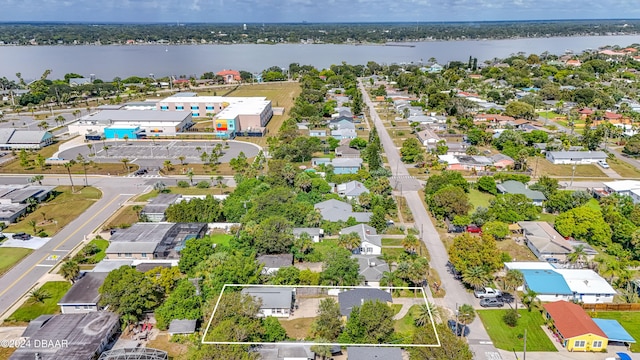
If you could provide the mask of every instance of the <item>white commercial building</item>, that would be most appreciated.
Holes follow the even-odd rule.
[[[144,110],[104,110],[86,115],[74,124],[69,125],[69,132],[73,134],[86,135],[92,133],[104,134],[106,128],[115,129],[119,129],[138,128],[146,133],[146,136],[175,136],[176,133],[184,131],[193,125],[191,112],[185,111],[164,112]]]

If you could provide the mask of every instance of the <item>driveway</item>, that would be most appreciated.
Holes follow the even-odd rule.
[[[414,217],[416,228],[422,229],[421,237],[431,256],[430,266],[437,270],[441,278],[442,285],[447,292],[443,302],[450,309],[455,310],[459,305],[476,303],[473,295],[466,291],[460,282],[454,279],[452,274],[447,272],[448,254],[421,200],[418,192],[422,187],[420,183],[410,175],[400,160],[399,152],[388,133],[375,109],[374,105],[364,87],[359,82],[359,87],[362,93],[365,104],[369,107],[371,118],[377,130],[387,158],[389,166],[393,173],[391,183],[397,190],[401,190]],[[469,345],[474,352],[476,359],[497,360],[502,358],[492,343],[480,320],[476,318],[474,322],[469,324],[470,332],[468,339]]]
[[[0,247],[25,248],[34,250],[40,248],[46,244],[51,238],[32,237],[28,240],[13,239],[10,233],[3,233],[8,238],[0,244]]]
[[[324,297],[320,298],[316,297],[312,298],[302,297],[297,297],[295,304],[298,307],[293,311],[293,315],[289,316],[289,320],[301,318],[313,318],[318,316],[317,312],[319,308],[320,301],[326,298]]]

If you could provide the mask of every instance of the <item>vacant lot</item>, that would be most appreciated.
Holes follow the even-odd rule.
[[[25,257],[29,255],[33,250],[24,248],[20,248],[0,247],[0,275],[4,274]]]
[[[607,162],[614,171],[624,178],[640,178],[640,171],[633,166],[621,160],[617,159],[608,159]]]
[[[640,339],[640,312],[620,312],[609,311],[605,312],[598,312],[590,313],[591,317],[596,318],[617,320],[634,339]],[[631,345],[631,352],[640,352],[640,344],[636,343]]]
[[[573,165],[554,165],[546,159],[533,157],[528,159],[527,165],[534,170],[533,178],[544,175],[551,176],[563,176],[569,178],[572,176],[573,170]],[[576,165],[574,177],[588,177],[597,178],[601,177],[606,178],[607,176],[595,165]]]
[[[280,323],[286,331],[288,337],[294,339],[298,340],[302,340],[309,336],[309,332],[312,322],[317,318],[300,318],[292,320],[288,320],[279,318]]]
[[[34,302],[29,299],[8,318],[6,322],[26,323],[44,314],[56,314],[60,312],[58,304],[59,301],[69,289],[72,283],[65,281],[46,282],[41,288],[50,296],[42,302]]]
[[[76,192],[72,194],[70,186],[58,186],[53,190],[56,194],[53,199],[39,205],[37,209],[17,223],[9,226],[5,231],[10,233],[23,232],[34,234],[33,227],[28,223],[32,220],[35,221],[38,232],[45,231],[49,236],[53,236],[65,226],[75,219],[99,199],[101,198],[102,194],[97,188],[89,187],[83,188],[76,186]]]
[[[554,345],[543,330],[544,320],[540,312],[536,311],[518,310],[520,316],[517,326],[512,328],[506,325],[503,320],[503,315],[509,310],[479,310],[477,312],[485,327],[493,343],[497,348],[510,351],[523,351],[524,347],[523,337],[525,328],[527,331],[527,351],[544,351],[553,352],[557,351]]]

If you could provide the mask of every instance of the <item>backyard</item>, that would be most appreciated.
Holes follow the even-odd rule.
[[[491,200],[495,198],[495,196],[491,194],[475,189],[469,189],[469,198],[474,210],[478,207],[483,207],[488,208]]]
[[[11,269],[11,268],[25,257],[29,255],[33,250],[30,249],[20,248],[0,247],[0,275],[2,275]]]
[[[608,319],[617,320],[634,339],[640,342],[640,312],[604,311],[597,312],[588,312],[591,317],[594,318]],[[631,352],[640,352],[640,344],[636,343],[631,345]]]
[[[59,309],[58,302],[70,288],[72,284],[66,281],[51,281],[42,285],[41,289],[46,292],[49,296],[41,302],[35,302],[30,299],[17,309],[6,321],[8,323],[14,323],[10,325],[17,325],[22,323],[26,323],[36,318],[41,315],[48,314],[55,314],[59,313]]]
[[[541,327],[545,324],[544,320],[540,312],[535,310],[530,312],[524,309],[518,311],[520,317],[516,326],[512,328],[506,325],[503,320],[503,316],[508,310],[478,310],[477,312],[485,327],[493,343],[497,348],[509,351],[523,351],[524,347],[524,331],[527,330],[527,351],[544,351],[553,352],[557,351],[554,345]]]
[[[84,187],[78,190],[81,187],[76,187],[76,193],[71,193],[71,186],[58,186],[53,190],[56,194],[54,198],[39,205],[37,209],[15,224],[12,224],[4,230],[10,233],[24,232],[34,234],[34,229],[36,234],[43,231],[49,236],[53,236],[68,224],[75,219],[97,201],[103,195],[97,188],[91,187]],[[31,220],[35,221],[35,226],[30,225]]]

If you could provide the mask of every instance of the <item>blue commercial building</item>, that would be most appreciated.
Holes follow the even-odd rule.
[[[141,130],[139,126],[121,126],[117,127],[106,127],[104,130],[104,134],[106,139],[124,139],[126,135],[127,139],[136,139],[145,138],[146,134],[144,130]]]

